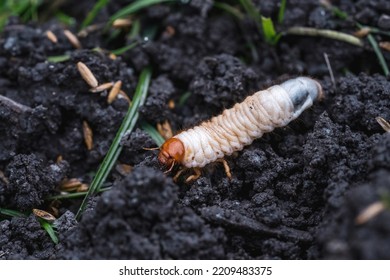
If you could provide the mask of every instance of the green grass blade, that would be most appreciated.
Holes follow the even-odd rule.
[[[111,53],[116,55],[120,55],[126,52],[127,51],[132,49],[139,44],[139,42],[135,42],[131,44],[115,50],[112,50]]]
[[[22,213],[18,211],[13,210],[4,208],[0,208],[0,214],[3,215],[13,217],[24,217],[26,216]]]
[[[39,222],[44,230],[46,231],[52,240],[55,244],[58,244],[59,241],[57,236],[52,225],[48,222],[42,219],[38,218]]]
[[[166,2],[177,2],[177,0],[138,0],[134,2],[123,8],[110,17],[110,24],[117,19],[130,15],[142,9],[156,4],[160,4]]]
[[[138,36],[139,36],[141,28],[140,20],[139,19],[135,19],[132,24],[131,29],[128,36],[130,38],[128,39],[133,39],[137,37]]]
[[[382,68],[383,72],[385,76],[389,76],[389,69],[387,64],[377,42],[373,36],[372,34],[368,34],[367,37],[367,38],[373,49],[375,53]],[[364,27],[359,23],[356,22],[356,26],[361,29]]]
[[[368,34],[367,37],[376,55],[383,70],[384,75],[387,76],[390,74],[388,66],[380,49],[377,42],[376,41],[372,35],[373,34]]]
[[[47,61],[53,63],[57,63],[64,62],[70,59],[71,56],[67,54],[63,55],[55,56],[51,56],[47,57]]]
[[[55,18],[67,26],[71,26],[75,25],[76,21],[75,18],[72,17],[60,11],[57,11],[55,15]]]
[[[149,134],[156,144],[160,147],[165,141],[165,140],[161,135],[156,129],[156,128],[149,124],[150,123],[144,122],[141,124],[141,128]]]
[[[256,21],[256,23],[261,24],[261,17],[262,19],[260,12],[255,6],[251,0],[239,0],[240,3],[244,8],[246,12],[252,19]]]
[[[286,5],[287,1],[285,0],[281,0],[281,2],[278,14],[278,23],[281,24],[283,23],[284,19],[285,12],[286,8]]]
[[[151,78],[152,73],[150,68],[145,68],[141,73],[134,97],[127,113],[110,147],[108,152],[98,170],[91,184],[87,194],[84,199],[77,213],[76,218],[79,219],[83,212],[86,206],[88,200],[92,195],[97,193],[101,188],[103,184],[108,176],[116,161],[122,149],[120,145],[120,141],[122,137],[125,133],[131,132],[135,125],[138,119],[138,109],[144,102],[146,98],[147,93]]]
[[[103,8],[108,4],[109,0],[98,0],[93,7],[84,20],[81,25],[81,30],[83,29],[92,23],[95,18],[102,8]]]
[[[192,92],[188,91],[186,92],[180,96],[180,98],[178,102],[178,107],[182,107],[186,102],[191,95],[191,93]]]
[[[214,4],[214,8],[215,7],[224,11],[232,15],[239,20],[241,20],[245,17],[244,16],[241,12],[241,11],[234,7],[228,4],[221,2],[216,2],[215,0]]]
[[[272,19],[264,17],[261,17],[262,23],[263,32],[265,41],[270,44],[272,45],[276,45],[279,40],[281,36],[281,34],[277,34],[275,30],[274,25]]]
[[[332,6],[331,10],[334,15],[343,20],[347,19],[348,18],[348,14],[337,7]]]

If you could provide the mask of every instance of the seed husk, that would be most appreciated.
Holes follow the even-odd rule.
[[[170,99],[168,103],[168,108],[172,110],[175,108],[175,101],[172,99]]]
[[[7,178],[3,172],[3,171],[0,170],[0,180],[3,181],[7,186],[9,183],[9,182]]]
[[[122,85],[122,81],[117,81],[114,85],[110,91],[110,92],[107,99],[108,104],[111,104],[116,98],[120,91]]]
[[[354,33],[353,35],[359,38],[362,38],[367,36],[371,31],[372,30],[368,27],[363,27],[365,28],[362,28]]]
[[[367,222],[385,210],[385,206],[382,202],[378,201],[373,203],[366,208],[357,216],[355,220],[355,224],[359,225],[363,224]]]
[[[173,134],[171,126],[169,122],[167,120],[162,123],[158,123],[157,125],[157,129],[158,131],[162,136],[165,140],[169,139],[173,137]]]
[[[127,175],[133,170],[133,166],[126,164],[121,164],[121,163],[116,165],[116,169],[122,176],[126,176]]]
[[[49,40],[55,44],[59,41],[58,40],[55,34],[50,30],[48,30],[47,32],[46,30],[46,35]]]
[[[80,62],[78,62],[77,65],[78,70],[80,74],[84,80],[91,88],[95,88],[98,86],[98,82],[97,80],[91,71],[84,63]]]
[[[114,83],[112,82],[107,82],[109,83],[105,83],[98,86],[94,88],[92,88],[88,91],[95,93],[102,92],[102,91],[107,90],[113,87]]]
[[[116,97],[126,99],[128,101],[129,105],[131,104],[131,100],[130,99],[126,93],[124,91],[120,90],[118,96]]]
[[[88,191],[89,187],[89,185],[84,183],[82,184],[77,188],[76,192],[84,192]]]
[[[34,215],[40,218],[49,222],[52,222],[56,220],[56,218],[51,214],[43,210],[37,209],[33,209],[32,211]]]
[[[71,31],[67,30],[62,31],[74,48],[75,47],[77,49],[81,49],[82,47],[82,46],[76,35],[74,35]]]
[[[120,29],[121,28],[125,28],[131,26],[132,22],[132,20],[130,19],[116,19],[112,24],[113,27],[116,28]]]
[[[89,125],[86,121],[83,121],[83,131],[84,139],[87,149],[90,150],[93,148],[93,132]]]
[[[390,133],[390,126],[389,122],[387,122],[384,118],[380,117],[376,117],[376,120],[379,124],[386,132]]]
[[[60,190],[62,191],[66,191],[68,192],[73,191],[80,187],[82,184],[82,183],[79,179],[75,178],[70,178],[72,179],[67,179],[62,182],[60,186]]]
[[[390,42],[386,41],[382,41],[384,42],[380,42],[379,45],[381,48],[389,52],[390,52]]]

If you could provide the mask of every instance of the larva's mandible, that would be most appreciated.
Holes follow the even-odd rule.
[[[321,98],[322,94],[322,88],[320,84],[313,79],[306,77],[300,77],[288,80],[282,84],[273,86],[263,91],[259,91],[248,97],[241,103],[236,104],[233,108],[224,110],[222,114],[202,123],[198,126],[182,132],[169,139],[161,146],[158,158],[161,163],[172,168],[175,163],[183,165],[188,168],[202,167],[236,151],[242,150],[244,146],[251,144],[253,140],[260,137],[265,133],[272,131],[277,127],[283,127],[296,118],[306,109],[310,107],[316,99]]]

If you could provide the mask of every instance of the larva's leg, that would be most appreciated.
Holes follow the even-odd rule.
[[[184,167],[182,168],[177,172],[173,178],[173,181],[176,182],[177,182],[177,181],[180,176],[184,171],[188,170],[188,168],[184,168]]]
[[[229,179],[230,181],[232,177],[232,176],[229,165],[228,165],[227,161],[224,158],[217,160],[223,164],[226,175]]]
[[[199,168],[195,168],[197,167],[193,168],[195,173],[195,174],[192,175],[187,178],[185,182],[188,183],[189,183],[198,179],[201,175],[201,169]]]

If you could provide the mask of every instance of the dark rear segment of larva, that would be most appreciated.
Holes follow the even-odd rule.
[[[236,104],[233,108],[224,110],[222,114],[202,123],[202,124],[193,128],[182,132],[173,137],[175,141],[179,141],[183,144],[184,152],[179,161],[177,155],[175,162],[183,165],[188,168],[195,167],[202,167],[211,162],[240,150],[245,146],[251,144],[253,140],[260,137],[265,133],[272,131],[277,127],[283,127],[296,118],[306,109],[313,105],[314,101],[322,97],[322,88],[320,84],[313,79],[306,77],[300,77],[286,81],[279,85],[273,86],[265,90],[257,92],[247,98],[241,103]],[[169,157],[170,151],[169,143],[162,145],[162,153]]]

